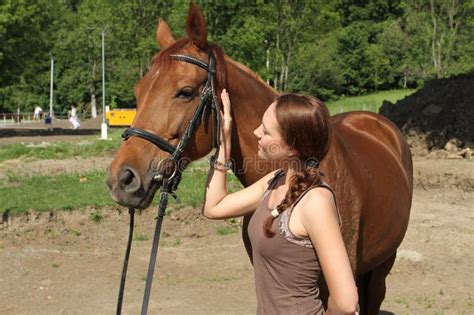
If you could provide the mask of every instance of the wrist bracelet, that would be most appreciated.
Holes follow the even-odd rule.
[[[217,158],[214,154],[210,159],[210,165],[215,169],[220,171],[224,171],[224,172],[232,168],[232,161],[230,160],[226,161],[228,162],[223,163],[217,160]]]

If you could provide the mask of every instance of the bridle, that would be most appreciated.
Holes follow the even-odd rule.
[[[167,205],[169,193],[176,197],[174,193],[178,187],[183,169],[180,165],[183,153],[190,139],[193,135],[200,122],[204,122],[205,118],[211,113],[213,122],[212,127],[212,139],[213,147],[218,147],[220,143],[220,127],[221,119],[220,115],[219,102],[215,92],[216,62],[213,52],[209,50],[209,64],[191,56],[177,54],[171,55],[172,59],[193,64],[208,71],[207,79],[201,92],[198,105],[188,125],[176,147],[163,138],[143,129],[132,127],[125,130],[122,136],[126,142],[131,137],[138,137],[150,142],[171,155],[159,161],[153,180],[160,184],[160,199],[156,225],[153,239],[144,295],[141,312],[142,315],[147,314],[150,295],[161,229],[162,222]],[[130,220],[130,225],[127,246],[123,266],[117,306],[116,314],[121,314],[127,269],[133,235],[134,217],[135,208],[129,208]],[[161,170],[161,164],[165,161],[169,161],[173,163],[173,173],[168,178]]]
[[[215,86],[216,64],[215,58],[211,51],[209,51],[209,64],[191,56],[175,54],[170,56],[172,58],[181,61],[193,64],[207,71],[208,72],[207,79],[201,92],[199,102],[194,114],[176,147],[163,138],[143,129],[132,127],[125,130],[122,136],[125,140],[129,139],[132,135],[146,140],[152,143],[162,150],[170,154],[166,159],[174,162],[176,175],[169,179],[179,178],[180,173],[177,167],[188,142],[194,133],[199,124],[200,120],[203,121],[211,110],[213,121],[212,129],[213,135],[213,147],[218,147],[220,141],[219,137],[220,119],[219,102],[215,93]],[[163,178],[155,176],[155,179],[161,180]]]

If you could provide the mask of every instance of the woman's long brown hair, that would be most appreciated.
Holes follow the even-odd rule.
[[[322,183],[321,174],[319,170],[319,162],[323,160],[329,149],[331,134],[330,115],[328,110],[324,103],[315,97],[292,94],[286,94],[279,96],[276,100],[276,118],[279,125],[281,135],[284,141],[299,154],[286,162],[290,163],[295,162],[302,164],[301,171],[295,174],[290,180],[289,188],[284,199],[276,208],[279,213],[292,206],[299,196],[310,187]],[[264,222],[264,232],[267,237],[272,237],[276,234],[272,229],[272,225],[275,217],[270,215]]]

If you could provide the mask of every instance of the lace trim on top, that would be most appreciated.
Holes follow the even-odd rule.
[[[280,235],[282,235],[288,241],[307,248],[313,248],[311,241],[308,237],[302,238],[295,236],[291,231],[289,227],[289,221],[290,217],[289,215],[290,211],[287,211],[290,209],[287,209],[280,214],[280,219],[278,225],[279,225],[279,229]]]
[[[294,235],[291,231],[289,227],[289,223],[291,214],[294,207],[297,203],[310,189],[318,187],[322,187],[326,188],[332,192],[334,199],[335,199],[334,193],[329,185],[323,182],[321,185],[313,186],[309,188],[301,195],[299,197],[292,206],[284,211],[280,215],[280,219],[278,223],[278,228],[281,235],[288,241],[307,248],[314,248],[311,241],[308,236],[302,238]],[[339,219],[339,224],[341,222],[339,210],[336,202],[336,208],[338,213]]]
[[[327,183],[323,182],[322,184],[308,188],[305,192],[303,192],[291,207],[283,211],[279,216],[278,227],[280,234],[288,241],[307,248],[314,248],[311,241],[308,236],[302,238],[294,235],[291,231],[289,227],[289,222],[292,211],[294,207],[299,201],[310,189],[318,187],[324,187],[331,191],[333,195],[339,220],[339,224],[341,227],[341,219],[337,203],[335,194],[331,187]],[[262,197],[262,200],[264,200],[270,192],[276,185],[284,173],[283,169],[279,169],[275,174],[275,176],[269,181],[269,185],[266,191]]]

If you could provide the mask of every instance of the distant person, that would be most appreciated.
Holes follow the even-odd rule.
[[[34,120],[40,120],[42,112],[42,108],[38,106],[36,106],[34,110]]]
[[[50,113],[46,113],[44,117],[45,126],[47,127],[49,131],[52,131],[53,130],[52,125],[52,117],[48,114]]]
[[[72,127],[73,129],[77,129],[81,127],[81,126],[77,112],[77,108],[73,105],[71,105],[71,115],[69,119],[70,123],[71,121]]]

